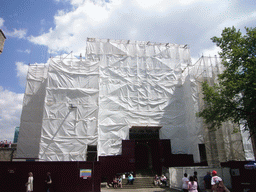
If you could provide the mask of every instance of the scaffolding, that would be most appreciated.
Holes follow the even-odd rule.
[[[253,160],[253,152],[251,142],[248,138],[249,134],[240,129],[240,126],[232,123],[233,122],[224,122],[220,128],[216,130],[209,130],[207,126],[201,118],[201,129],[203,133],[204,142],[206,149],[208,166],[212,167],[216,167],[220,166],[220,162],[232,161],[239,160]],[[202,56],[196,63],[191,66],[187,67],[186,73],[193,75],[197,83],[198,94],[198,98],[199,112],[205,107],[205,103],[203,99],[202,87],[202,83],[205,81],[211,86],[218,83],[218,74],[221,74],[225,69],[221,63],[221,59],[217,56],[213,57],[208,57]],[[248,149],[244,150],[244,146],[248,146]],[[239,130],[238,132],[234,130]]]

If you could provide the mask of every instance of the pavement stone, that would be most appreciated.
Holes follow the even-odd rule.
[[[179,192],[180,190],[173,189],[169,188],[146,188],[130,189],[123,189],[117,188],[119,189],[107,188],[103,188],[102,187],[101,192],[131,192],[129,191],[138,192]]]

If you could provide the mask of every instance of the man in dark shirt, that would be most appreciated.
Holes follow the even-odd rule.
[[[210,172],[207,172],[207,175],[204,176],[204,185],[206,192],[211,192],[211,179],[212,177]]]

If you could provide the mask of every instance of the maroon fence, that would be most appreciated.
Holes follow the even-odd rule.
[[[249,191],[251,192],[256,191],[256,169],[254,168],[250,169],[246,169],[244,165],[249,163],[249,161],[230,161],[228,162],[221,163],[221,166],[224,167],[229,167],[230,169],[232,184],[232,189],[234,189],[234,191]]]
[[[99,162],[0,162],[0,191],[19,192],[26,191],[25,183],[27,182],[28,178],[28,173],[31,172],[33,173],[34,183],[34,191],[39,192],[45,191],[45,185],[46,173],[50,171],[52,180],[51,192],[100,192],[101,175],[101,171]],[[84,178],[80,177],[80,169],[87,169],[92,170],[91,177]]]

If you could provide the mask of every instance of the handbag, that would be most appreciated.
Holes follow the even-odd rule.
[[[218,183],[217,184],[217,192],[230,192],[227,188],[223,183],[222,181]]]

